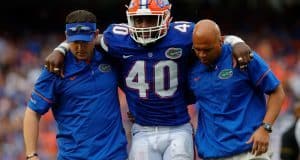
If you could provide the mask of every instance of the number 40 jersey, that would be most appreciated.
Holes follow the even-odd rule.
[[[192,41],[192,32],[195,24],[188,22],[175,22],[170,24],[167,35],[154,43],[146,46],[143,46],[135,42],[130,36],[127,26],[123,24],[111,24],[104,32],[101,41],[101,46],[112,56],[117,59],[120,66],[119,74],[120,74],[121,87],[125,93],[129,109],[135,118],[135,122],[141,125],[150,126],[169,126],[180,125],[186,123],[190,120],[187,109],[188,102],[187,91],[187,80],[188,60],[191,55]]]

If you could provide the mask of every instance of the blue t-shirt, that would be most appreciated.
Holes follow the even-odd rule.
[[[187,98],[186,93],[188,88],[187,81],[187,67],[188,58],[191,54],[192,40],[192,33],[194,24],[189,22],[174,22],[176,23],[171,23],[167,35],[153,44],[146,46],[142,46],[134,41],[130,36],[126,25],[118,24],[111,25],[103,32],[104,41],[107,46],[108,53],[113,57],[117,58],[121,67],[119,72],[121,81],[121,86],[126,95],[128,105],[130,111],[135,117],[135,122],[141,125],[152,126],[169,126],[180,125],[186,123],[190,120],[187,109]]]
[[[197,100],[196,105],[199,109],[198,128],[195,136],[198,153],[202,158],[217,158],[229,156],[244,152],[252,148],[252,144],[245,144],[254,132],[261,124],[266,112],[266,105],[265,94],[269,94],[277,88],[280,82],[274,75],[269,67],[257,53],[254,53],[254,58],[250,62],[246,71],[242,71],[237,67],[233,69],[233,61],[231,47],[228,45],[223,45],[221,55],[215,65],[209,67],[203,64],[201,64],[199,60],[193,67],[189,75],[189,85]]]
[[[47,71],[47,69],[43,69],[34,87],[31,98],[28,104],[30,108],[40,114],[45,114],[51,107],[57,126],[58,159],[73,159],[105,160],[110,159],[123,160],[127,158],[127,143],[124,129],[123,129],[118,98],[117,85],[117,80],[115,72],[108,61],[106,60],[100,52],[95,51],[93,58],[89,64],[83,61],[76,60],[72,53],[68,52],[65,59],[64,76],[63,78]]]

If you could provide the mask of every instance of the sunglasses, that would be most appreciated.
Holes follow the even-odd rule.
[[[96,32],[90,27],[89,26],[77,25],[78,26],[68,28],[67,31],[67,35],[72,35],[83,34],[87,34],[89,35]]]

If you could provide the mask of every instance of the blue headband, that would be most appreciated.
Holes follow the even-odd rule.
[[[87,23],[74,23],[66,24],[66,29],[67,41],[69,42],[80,41],[84,41],[89,42],[93,40],[94,34],[96,30],[96,23],[91,23],[85,22]]]

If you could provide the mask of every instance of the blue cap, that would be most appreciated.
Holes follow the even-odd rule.
[[[67,41],[69,42],[80,41],[84,41],[89,42],[93,40],[95,31],[96,31],[96,23],[69,23],[71,24],[66,24],[66,31]]]

